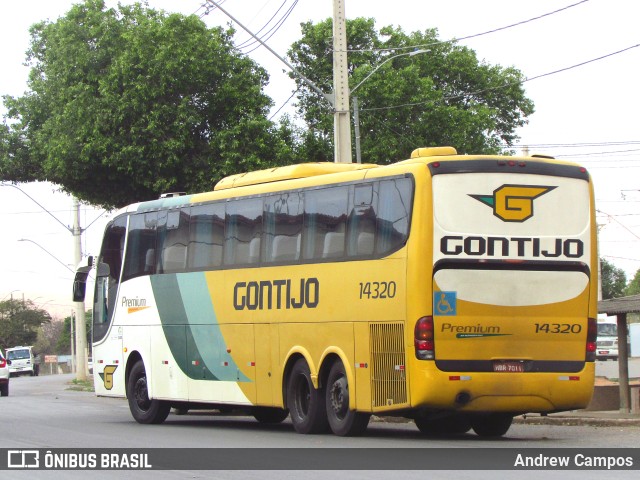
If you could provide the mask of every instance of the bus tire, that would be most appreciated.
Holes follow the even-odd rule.
[[[460,435],[469,431],[472,427],[470,419],[464,415],[450,415],[450,416],[438,418],[417,417],[413,420],[421,433],[431,436],[441,436]]]
[[[170,412],[171,406],[169,402],[149,399],[147,379],[144,363],[140,360],[134,364],[129,375],[126,391],[129,405],[132,415],[137,422],[143,424],[160,424],[166,419]]]
[[[490,414],[479,416],[472,419],[472,428],[477,435],[484,437],[499,437],[504,435],[510,428],[513,418],[511,414],[497,413]]]
[[[310,374],[310,370],[305,360],[302,357],[295,362],[288,378],[287,391],[287,404],[290,414],[292,423],[296,432],[304,434],[322,433],[327,431],[328,425],[325,404],[325,396],[322,388],[315,389],[312,382]]]
[[[286,419],[289,414],[288,410],[279,408],[271,407],[255,407],[252,412],[253,416],[258,422],[268,424],[276,424],[280,423]]]
[[[328,376],[326,384],[326,406],[328,422],[333,433],[340,436],[355,436],[360,435],[366,430],[370,418],[370,414],[355,411],[349,409],[349,386],[344,365],[340,360],[333,363]]]

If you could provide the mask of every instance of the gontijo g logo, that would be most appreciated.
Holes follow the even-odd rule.
[[[524,222],[534,215],[533,200],[557,188],[553,186],[510,185],[503,185],[494,191],[492,195],[482,195],[470,194],[468,195],[484,204],[493,208],[494,215],[506,222]]]

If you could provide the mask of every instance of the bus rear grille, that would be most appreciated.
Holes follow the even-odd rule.
[[[396,407],[401,404],[407,403],[407,397],[405,365],[404,329],[402,323],[385,324],[381,323],[371,323],[370,328],[370,347],[372,363],[371,373],[372,397],[372,407]]]

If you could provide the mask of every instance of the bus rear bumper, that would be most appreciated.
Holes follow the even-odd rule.
[[[462,412],[501,412],[524,413],[546,413],[586,408],[590,401],[593,393],[595,367],[593,362],[587,362],[581,372],[571,373],[532,373],[442,372],[436,369],[434,365],[425,368],[412,379],[411,402],[413,408],[432,410],[454,410]],[[420,389],[419,384],[431,386]]]

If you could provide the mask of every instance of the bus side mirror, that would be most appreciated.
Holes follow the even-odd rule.
[[[90,270],[86,267],[81,267],[76,273],[74,280],[73,287],[73,302],[83,302],[85,298],[86,290],[86,281]]]

